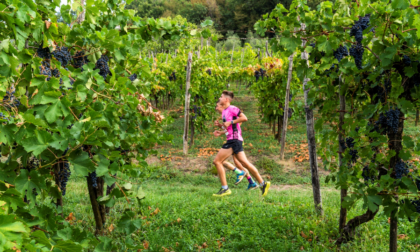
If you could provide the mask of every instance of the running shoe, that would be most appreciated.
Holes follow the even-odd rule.
[[[271,184],[272,183],[268,182],[264,181],[263,187],[262,185],[260,188],[262,192],[262,196],[266,196],[268,192],[269,188]]]
[[[255,183],[249,184],[248,185],[247,191],[248,190],[253,190],[258,188],[260,186],[258,184],[254,182]]]
[[[231,194],[231,190],[229,189],[225,189],[221,188],[218,193],[212,195],[215,197],[221,197],[226,196]]]
[[[246,174],[243,170],[241,174],[237,174],[237,178],[235,184],[236,185],[237,185],[242,181],[245,176],[245,174]]]

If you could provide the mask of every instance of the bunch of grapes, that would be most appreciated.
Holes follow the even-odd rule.
[[[50,63],[47,61],[42,61],[42,65],[40,67],[39,65],[40,74],[43,75],[47,76],[47,81],[49,81],[52,73],[50,67]]]
[[[369,169],[369,166],[368,165],[364,167],[362,173],[362,177],[363,177],[365,181],[374,181],[375,179],[375,177]]]
[[[194,115],[192,118],[194,120],[198,117],[196,116],[201,116],[202,112],[201,114],[201,107],[199,106],[193,105],[193,109]]]
[[[331,69],[325,70],[325,73],[328,78],[330,76],[330,72],[334,71],[334,69],[336,73],[338,70],[338,65],[334,64],[331,64],[333,65],[329,68]]]
[[[134,73],[134,75],[133,73],[130,77],[129,75],[129,79],[133,82],[136,78],[137,80],[137,74]]]
[[[420,213],[420,201],[418,198],[417,200],[413,200],[411,201],[415,208],[416,208],[416,212],[419,213]]]
[[[257,83],[260,77],[260,71],[256,70],[254,73],[254,75],[256,79]]]
[[[89,179],[91,179],[92,185],[95,189],[96,188],[98,187],[97,183],[97,179],[96,170],[95,172],[89,173]]]
[[[0,118],[4,120],[8,120],[8,119],[1,111],[0,113]]]
[[[129,150],[125,150],[120,147],[116,148],[117,151],[120,151],[121,155],[124,155],[129,152]],[[96,173],[95,174],[96,176]]]
[[[375,124],[380,125],[382,129],[384,129],[388,134],[391,133],[395,133],[398,131],[399,117],[400,112],[399,109],[391,109],[385,113],[385,116],[382,112],[380,115],[378,121],[375,122]]]
[[[83,70],[83,65],[87,64],[89,61],[87,57],[86,55],[85,57],[85,53],[82,49],[82,51],[77,51],[75,55],[73,57],[73,64],[75,68],[80,68],[82,72]]]
[[[207,74],[211,75],[212,73],[211,69],[208,69],[206,70]]]
[[[367,15],[359,19],[359,21],[355,22],[355,23],[351,29],[350,31],[350,35],[355,37],[356,41],[360,44],[363,38],[363,30],[364,30],[369,26],[370,18],[370,14],[367,14]]]
[[[289,102],[292,101],[293,96],[294,95],[290,93],[289,96]]]
[[[261,78],[264,79],[264,76],[266,76],[266,70],[265,70],[261,68],[259,69],[261,70],[259,70]]]
[[[12,92],[6,91],[6,95],[3,98],[3,103],[8,105],[4,106],[7,108],[9,107],[13,107],[18,108],[21,104],[20,100],[15,97],[14,95],[15,93],[14,89]]]
[[[348,51],[346,46],[340,46],[338,49],[333,52],[334,57],[340,62],[341,61],[343,57],[348,56]]]
[[[355,63],[358,69],[362,69],[362,64],[364,49],[361,43],[356,43],[358,44],[353,44],[349,51],[350,51],[350,55],[355,59]]]
[[[345,151],[347,147],[345,141],[341,140],[340,139],[339,144],[341,147],[343,151]]]
[[[411,64],[411,60],[409,56],[404,55],[403,57],[403,61],[402,59],[404,65],[406,66],[410,66]]]
[[[49,47],[47,47],[43,48],[43,44],[42,44],[38,47],[37,52],[38,57],[45,59],[51,59],[51,55]]]
[[[169,80],[172,81],[176,81],[176,76],[175,72],[172,72],[170,76],[169,75]]]
[[[400,160],[396,163],[395,168],[395,176],[397,179],[401,179],[403,175],[407,175],[409,172],[408,165],[404,162],[401,160]]]
[[[108,64],[109,58],[106,56],[105,55],[101,55],[101,56],[96,63],[95,69],[99,69],[100,70],[99,74],[106,80],[107,75],[110,73],[109,67]]]
[[[62,192],[62,195],[65,196],[66,192],[66,186],[69,178],[71,174],[69,162],[65,161],[63,166],[62,169],[60,169],[58,176],[59,176],[58,178],[60,182],[60,188]]]
[[[63,46],[64,47],[57,47],[57,49],[52,53],[56,59],[60,62],[63,67],[67,66],[67,64],[71,61],[71,57],[72,58],[70,53],[68,50],[68,48]]]

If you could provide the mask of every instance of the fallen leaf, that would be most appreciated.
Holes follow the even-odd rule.
[[[149,215],[153,215],[151,216],[158,214],[160,212],[159,208],[157,208]]]
[[[144,241],[143,244],[144,248],[147,249],[149,248],[149,242],[148,241]]]
[[[207,248],[208,246],[205,241],[202,245],[203,248]]]
[[[178,241],[177,243],[176,241],[176,247],[180,246],[179,245]]]
[[[179,223],[183,220],[180,218],[178,218],[177,221]]]
[[[151,206],[148,206],[148,209],[151,210],[152,209]]]
[[[408,239],[408,236],[405,234],[402,234],[398,235],[398,238],[399,240],[404,239]]]
[[[304,247],[302,246],[301,245],[300,250],[304,250]]]
[[[115,228],[112,223],[108,228],[109,232],[112,232]]]
[[[302,230],[301,233],[300,233],[303,238],[307,239],[307,236]]]

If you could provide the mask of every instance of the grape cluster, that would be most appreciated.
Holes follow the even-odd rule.
[[[375,177],[369,169],[369,166],[365,166],[363,169],[362,173],[362,177],[363,177],[365,181],[374,181],[375,179]]]
[[[63,46],[64,47],[57,47],[57,49],[52,53],[57,60],[61,63],[61,66],[65,67],[70,62],[72,58],[70,53],[68,50],[68,48]]]
[[[4,120],[8,120],[8,119],[1,111],[0,113],[0,118]]]
[[[404,65],[406,66],[410,66],[411,64],[411,60],[409,56],[404,55],[403,57],[403,61],[402,59]]]
[[[266,70],[265,70],[261,68],[260,69],[255,71],[254,74],[254,75],[256,79],[257,82],[261,76],[261,80],[262,78],[263,80],[266,73]]]
[[[99,74],[106,80],[107,75],[110,73],[109,67],[108,64],[109,58],[107,56],[103,55],[101,55],[100,59],[97,60],[96,64],[95,69],[99,69],[100,70]]]
[[[120,147],[116,148],[117,151],[120,151],[121,155],[124,155],[129,152],[129,150],[125,150]],[[95,174],[96,176],[96,173]]]
[[[38,47],[37,52],[38,57],[45,59],[51,59],[51,55],[49,47],[47,47],[43,48],[43,44],[42,44]]]
[[[407,175],[409,172],[408,165],[404,162],[401,160],[400,160],[396,163],[395,168],[395,176],[397,179],[401,179],[403,175]]]
[[[346,46],[340,46],[338,49],[333,52],[334,57],[340,62],[341,61],[343,57],[348,56],[348,51]]]
[[[170,76],[169,75],[169,80],[172,81],[176,81],[176,76],[175,72],[172,72]]]
[[[358,157],[359,157],[358,155],[358,151],[354,149],[355,143],[353,138],[350,137],[346,138],[346,145],[349,149],[350,147],[349,154],[351,157],[351,162],[355,163]],[[345,149],[344,147],[343,149]]]
[[[92,185],[95,189],[96,188],[98,187],[97,182],[97,178],[96,171],[89,174],[89,179],[91,179]]]
[[[194,120],[198,117],[196,116],[201,116],[202,112],[201,114],[201,107],[199,106],[193,105],[193,109],[194,115],[192,118]]]
[[[380,115],[378,121],[375,122],[375,124],[377,124],[381,126],[381,128],[385,130],[388,134],[391,133],[395,133],[398,131],[399,117],[400,112],[399,109],[391,109],[385,113],[385,116],[382,112]]]
[[[341,147],[343,151],[345,151],[347,147],[345,141],[341,140],[340,139],[339,144]]]
[[[257,83],[260,77],[260,73],[257,69],[254,73],[254,75],[256,79]]]
[[[211,69],[208,69],[206,70],[207,74],[211,75],[212,73]]]
[[[89,61],[83,50],[79,51],[77,51],[75,55],[73,57],[73,66],[76,68],[80,68],[82,72],[83,70],[83,65],[87,64]]]
[[[290,108],[288,108],[288,119],[290,119],[293,113],[293,110]],[[284,113],[279,116],[284,117]],[[283,112],[285,109],[285,107],[283,107]]]
[[[133,73],[130,77],[129,75],[129,79],[133,82],[136,78],[137,80],[137,74],[134,73],[134,75]]]
[[[333,65],[329,68],[331,69],[325,70],[325,73],[328,78],[329,77],[331,72],[333,71],[337,72],[338,70],[338,65],[334,64],[331,64]]]
[[[360,42],[356,44],[353,44],[349,51],[350,51],[350,55],[355,59],[355,63],[358,69],[362,69],[362,64],[364,49]]]
[[[47,76],[47,81],[49,81],[52,73],[51,74],[50,63],[46,61],[42,61],[42,65],[40,67],[39,65],[40,74],[43,75]]]
[[[359,19],[359,21],[355,22],[350,31],[350,35],[355,37],[356,41],[360,44],[363,38],[363,30],[364,30],[369,26],[370,18],[370,14],[367,14],[367,15]]]
[[[3,103],[6,104],[6,103],[9,105],[5,106],[6,108],[11,107],[13,107],[18,108],[21,104],[20,100],[16,97],[14,96],[15,92],[14,89],[12,92],[6,91],[6,95],[3,98]]]
[[[58,178],[60,182],[60,188],[62,192],[62,195],[65,196],[66,192],[66,186],[69,178],[71,174],[69,162],[65,161],[63,166],[62,169],[60,169],[58,176]]]
[[[420,201],[418,198],[417,200],[413,200],[411,201],[415,208],[416,208],[416,212],[419,213],[420,213]]]

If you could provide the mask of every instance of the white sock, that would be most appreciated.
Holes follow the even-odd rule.
[[[264,184],[265,182],[264,179],[262,183],[260,183],[261,188]]]
[[[222,189],[226,189],[224,190],[228,189],[228,187],[226,184],[226,186],[222,186]]]

